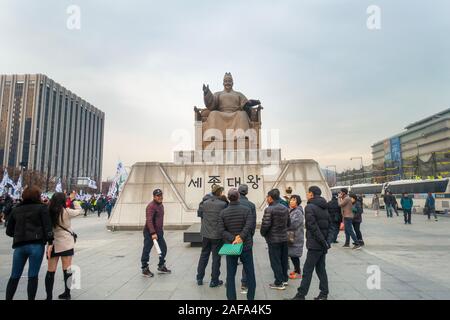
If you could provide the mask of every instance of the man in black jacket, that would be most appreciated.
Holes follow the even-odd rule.
[[[387,213],[387,217],[393,217],[393,213],[395,202],[396,201],[395,198],[390,191],[386,191],[386,194],[385,194],[383,199],[385,204],[385,208]]]
[[[321,195],[321,191],[319,187],[315,186],[311,186],[308,190],[307,197],[308,201],[305,210],[306,242],[306,247],[308,251],[306,260],[304,264],[302,281],[294,300],[304,300],[309,290],[313,272],[315,269],[320,281],[319,287],[321,293],[314,300],[326,300],[328,295],[328,282],[325,263],[325,259],[327,251],[330,247],[327,241],[330,219],[327,209],[327,202]]]
[[[240,195],[240,203],[245,206],[246,206],[251,209],[252,218],[254,219],[254,223],[252,236],[254,235],[254,231],[256,228],[256,207],[254,203],[250,201],[247,197],[248,191],[248,186],[245,184],[243,184],[239,186],[238,191]],[[242,294],[246,294],[248,292],[246,275],[245,272],[244,268],[242,269],[241,288],[241,292]]]
[[[329,244],[334,243],[338,243],[337,238],[339,233],[340,227],[340,225],[342,221],[342,217],[341,208],[338,203],[337,194],[333,192],[332,196],[332,200],[328,202],[328,210],[330,217],[331,222],[329,230],[328,241]]]
[[[210,287],[217,287],[222,285],[223,281],[219,280],[220,272],[221,258],[218,253],[222,244],[222,235],[218,227],[220,216],[220,212],[227,207],[227,203],[221,199],[223,187],[215,185],[212,191],[212,195],[206,201],[202,201],[199,208],[199,212],[202,211],[201,231],[202,239],[202,249],[198,264],[197,273],[197,284],[202,285],[205,274],[205,270],[207,266],[210,254],[212,253],[212,269]]]
[[[273,189],[268,192],[267,199],[269,206],[265,209],[260,230],[261,234],[267,241],[271,267],[274,273],[275,281],[269,285],[270,288],[280,290],[285,290],[285,287],[288,283],[288,254],[287,233],[287,229],[290,225],[289,210],[285,206],[280,203],[280,193],[278,189]]]
[[[255,297],[256,283],[252,251],[253,243],[252,235],[254,231],[255,222],[250,209],[239,202],[239,191],[234,188],[229,190],[228,197],[230,202],[228,207],[220,212],[219,226],[225,242],[234,244],[243,243],[243,249],[240,256],[226,255],[227,269],[227,280],[226,291],[228,300],[236,300],[235,278],[237,269],[238,259],[243,262],[243,267],[246,273],[248,289],[247,296],[247,300],[254,300]]]

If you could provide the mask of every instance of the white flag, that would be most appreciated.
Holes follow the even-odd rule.
[[[21,174],[18,179],[17,184],[16,182],[13,198],[18,199],[21,197],[23,189],[22,184],[23,179],[22,174]]]
[[[61,178],[58,178],[58,182],[55,188],[55,192],[61,192],[63,191],[62,188]]]

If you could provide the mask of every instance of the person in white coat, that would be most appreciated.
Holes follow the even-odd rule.
[[[78,202],[74,202],[74,209],[66,208],[66,195],[63,193],[55,193],[50,200],[49,211],[53,227],[54,238],[53,245],[49,246],[47,250],[48,268],[45,280],[45,285],[47,296],[47,300],[52,300],[54,279],[55,274],[60,256],[62,261],[62,267],[64,275],[64,280],[65,290],[63,294],[59,295],[59,299],[71,300],[70,289],[68,285],[68,280],[72,275],[69,270],[71,266],[74,253],[74,247],[76,239],[76,235],[71,228],[71,219],[83,213],[83,210]]]

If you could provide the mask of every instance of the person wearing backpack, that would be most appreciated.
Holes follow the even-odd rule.
[[[49,246],[47,250],[48,270],[45,279],[45,285],[47,297],[47,300],[53,300],[53,292],[54,278],[59,260],[60,256],[62,261],[62,268],[64,276],[64,283],[65,291],[57,298],[64,300],[70,300],[71,298],[70,289],[68,285],[68,281],[72,274],[70,270],[74,253],[74,247],[77,236],[71,229],[71,219],[83,213],[83,210],[77,201],[73,202],[74,209],[66,207],[66,195],[63,193],[55,193],[50,200],[49,211],[52,224],[54,237],[53,244]]]

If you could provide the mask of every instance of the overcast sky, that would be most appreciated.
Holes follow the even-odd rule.
[[[0,0],[0,74],[44,73],[106,113],[103,172],[104,178],[114,175],[116,163],[120,159],[128,166],[139,161],[172,161],[172,152],[176,144],[170,140],[174,130],[185,130],[193,135],[193,106],[203,106],[202,83],[208,83],[212,91],[221,91],[224,72],[233,73],[235,88],[249,98],[260,99],[264,107],[262,115],[263,130],[280,129],[280,143],[283,159],[313,158],[322,166],[337,165],[338,170],[360,166],[358,161],[349,161],[350,157],[363,156],[366,165],[371,163],[371,145],[400,131],[410,123],[450,107],[450,2],[445,0],[419,1],[312,0],[308,1],[147,1],[72,1],[58,0],[48,1]],[[368,6],[373,4],[381,7],[381,30],[368,30],[366,23]],[[67,7],[77,4],[81,11],[81,30],[67,29]]]

